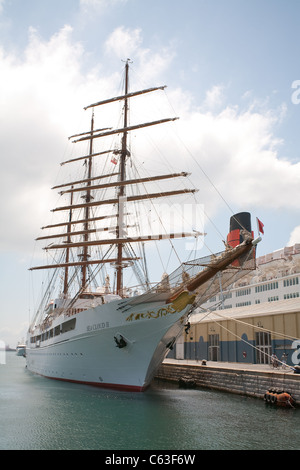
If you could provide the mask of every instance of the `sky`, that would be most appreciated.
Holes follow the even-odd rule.
[[[298,54],[300,39],[299,19],[300,5],[298,0],[122,0],[0,0],[0,87],[1,229],[0,236],[1,286],[0,339],[13,347],[24,337],[32,311],[31,287],[32,279],[27,271],[35,254],[34,240],[48,216],[53,196],[50,191],[57,176],[59,164],[65,157],[68,136],[81,130],[83,106],[114,95],[118,91],[125,60],[130,57],[133,74],[132,85],[147,87],[167,85],[166,93],[170,111],[181,119],[176,122],[176,137],[183,147],[173,159],[183,159],[194,185],[199,188],[198,199],[214,222],[205,226],[208,243],[218,251],[222,248],[215,234],[215,226],[226,234],[231,213],[245,210],[251,212],[254,229],[256,216],[264,223],[263,239],[258,248],[259,256],[300,242],[300,71]],[[167,139],[161,143],[177,151]],[[166,104],[157,102],[164,112]]]

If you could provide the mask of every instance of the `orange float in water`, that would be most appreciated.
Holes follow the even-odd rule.
[[[265,393],[264,398],[265,402],[274,405],[285,407],[294,407],[295,405],[295,401],[291,394],[282,390],[272,389],[270,389]]]

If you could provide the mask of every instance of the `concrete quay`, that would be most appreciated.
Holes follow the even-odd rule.
[[[165,359],[160,367],[156,376],[157,379],[178,383],[182,378],[191,380],[195,382],[197,387],[213,389],[263,399],[265,392],[271,388],[283,390],[291,394],[296,401],[296,405],[300,407],[300,374],[295,374],[293,370],[289,367],[276,369],[264,364],[255,364],[206,361],[206,365],[202,365],[202,361],[174,359]]]

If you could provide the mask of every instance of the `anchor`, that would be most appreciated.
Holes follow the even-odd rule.
[[[122,348],[126,347],[127,343],[122,335],[120,334],[118,339],[115,335],[114,337],[115,343],[116,341],[116,346],[121,349]]]

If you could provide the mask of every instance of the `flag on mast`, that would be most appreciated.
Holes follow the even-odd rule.
[[[264,224],[257,218],[256,217],[258,229],[258,233],[260,233],[264,234]]]

